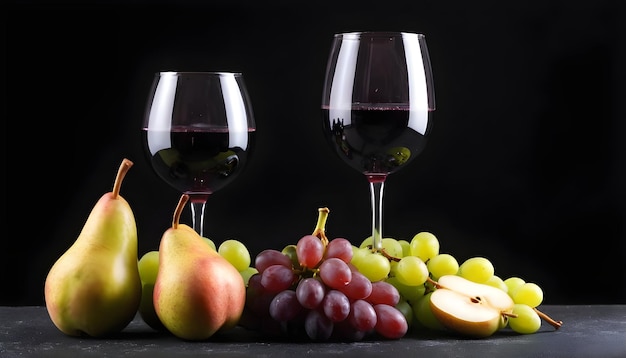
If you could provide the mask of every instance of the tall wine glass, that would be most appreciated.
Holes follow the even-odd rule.
[[[409,165],[423,150],[432,125],[431,113],[435,108],[433,83],[430,61],[424,34],[397,32],[352,32],[335,34],[332,41],[323,89],[322,104],[323,127],[325,135],[334,152],[348,165],[363,174],[369,183],[371,199],[373,252],[382,250],[383,224],[383,194],[385,181],[389,175]]]
[[[192,217],[192,225],[195,231],[204,236],[204,215],[206,202],[209,196],[232,182],[241,172],[248,161],[254,142],[256,127],[251,105],[242,74],[227,72],[160,72],[155,75],[148,99],[142,127],[142,141],[152,167],[161,179],[180,192],[188,194],[190,198]]]

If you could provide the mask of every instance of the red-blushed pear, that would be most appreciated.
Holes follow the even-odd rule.
[[[217,332],[235,327],[242,315],[246,297],[246,288],[242,277],[233,265],[211,248],[204,239],[187,225],[179,224],[179,218],[184,206],[189,199],[188,195],[183,194],[175,211],[171,228],[166,229],[161,239],[159,249],[159,266],[153,293],[154,308],[160,320],[169,331],[179,338],[192,341],[208,339]]]
[[[104,194],[95,204],[75,242],[58,259],[51,268],[45,280],[44,294],[46,307],[50,317],[56,327],[67,335],[100,337],[119,332],[129,324],[136,314],[140,302],[142,289],[138,267],[137,249],[138,244],[137,231],[134,215],[128,203],[119,193],[122,181],[133,162],[124,158],[118,171],[112,191]]]
[[[465,336],[476,338],[482,338],[490,336],[505,325],[507,317],[512,315],[514,302],[505,291],[485,284],[476,283],[456,275],[443,275],[435,284],[436,289],[430,297],[430,303],[433,314],[447,329]]]

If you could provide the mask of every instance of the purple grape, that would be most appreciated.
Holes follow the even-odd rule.
[[[310,310],[307,315],[305,319],[305,330],[308,336],[311,340],[318,341],[324,341],[329,339],[332,333],[334,324],[331,320],[318,310]]]
[[[350,302],[347,296],[343,293],[337,290],[329,290],[323,300],[321,305],[325,315],[333,322],[337,322],[345,320],[348,316],[350,312]]]
[[[275,265],[272,265],[266,268],[261,275],[261,283],[266,290],[277,293],[286,290],[290,288],[297,278],[292,269],[278,264]]]
[[[266,249],[258,254],[255,258],[255,267],[259,273],[261,273],[270,266],[275,265],[281,265],[292,269],[292,264],[291,259],[280,251],[271,249]]]
[[[377,304],[373,306],[377,316],[377,322],[375,327],[375,331],[382,336],[389,339],[400,339],[408,332],[408,324],[404,315],[399,310],[392,306],[384,304]]]
[[[319,268],[319,275],[323,282],[328,286],[334,289],[338,289],[344,287],[351,281],[352,277],[352,272],[349,267],[347,263],[338,258],[330,258],[323,261]]]
[[[354,329],[360,331],[369,332],[375,328],[377,321],[377,316],[376,312],[374,308],[369,302],[362,300],[357,300],[352,303],[352,305],[350,313],[348,317],[348,321]]]
[[[352,244],[347,239],[343,238],[336,238],[328,242],[324,256],[325,259],[336,257],[347,263],[351,261],[353,254]]]
[[[285,322],[290,321],[294,319],[302,312],[303,308],[298,301],[296,295],[295,291],[291,290],[286,290],[277,294],[273,299],[270,304],[269,309],[270,316],[274,319],[278,321]]]
[[[400,296],[399,292],[396,287],[388,282],[384,281],[378,281],[372,283],[372,293],[365,299],[373,305],[380,304],[386,304],[391,306],[395,306],[399,302]]]
[[[308,309],[314,309],[318,307],[324,298],[326,293],[326,289],[324,285],[320,280],[313,278],[305,278],[299,282],[295,292],[298,300],[302,306]]]
[[[338,289],[345,294],[352,300],[360,299],[364,299],[371,295],[372,289],[372,284],[370,280],[364,275],[357,271],[352,271],[352,276],[350,282],[344,286]]]
[[[324,247],[322,241],[317,237],[313,235],[305,235],[297,242],[296,247],[296,251],[299,262],[302,267],[313,268],[317,267],[322,259],[324,252]]]

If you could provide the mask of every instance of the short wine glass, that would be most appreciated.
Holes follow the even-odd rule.
[[[202,236],[205,236],[204,223],[204,215],[206,203],[210,195],[231,183],[241,172],[249,160],[251,151],[254,146],[256,127],[249,97],[242,74],[234,72],[160,72],[155,75],[148,98],[142,128],[142,142],[150,164],[157,175],[165,182],[178,191],[189,195],[192,215],[192,228]]]
[[[370,187],[372,218],[372,240],[373,251],[382,251],[383,223],[383,191],[387,177],[410,164],[423,150],[432,127],[432,112],[435,108],[434,90],[430,60],[424,35],[418,33],[396,32],[353,32],[335,34],[332,40],[325,76],[321,106],[324,132],[330,147],[344,163],[365,175]]]

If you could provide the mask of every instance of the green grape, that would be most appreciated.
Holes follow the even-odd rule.
[[[508,287],[500,277],[496,275],[494,275],[484,283],[493,287],[498,288],[505,292],[508,292]]]
[[[366,248],[361,248],[354,246],[353,247],[353,255],[351,261],[354,265],[354,263],[367,258],[372,252],[372,251]]]
[[[415,256],[406,256],[399,261],[395,269],[395,275],[401,283],[410,286],[414,286],[423,285],[429,277],[428,269],[425,263],[419,258]]]
[[[387,277],[386,281],[394,286],[398,291],[403,298],[411,304],[415,303],[419,299],[424,295],[426,289],[425,285],[411,286],[406,285],[400,282],[397,277]]]
[[[295,244],[291,244],[286,246],[285,246],[282,251],[283,254],[290,258],[291,261],[294,268],[300,268],[300,265],[299,260],[297,254],[297,249],[296,251],[297,246]]]
[[[515,303],[521,304],[525,304],[533,308],[538,306],[542,303],[543,299],[543,291],[538,285],[534,283],[527,282],[515,288],[512,292],[508,293]]]
[[[412,326],[414,319],[414,315],[412,306],[405,300],[401,299],[400,300],[396,305],[395,308],[399,310],[404,316],[408,324],[409,328]]]
[[[250,277],[259,272],[258,271],[256,268],[255,268],[250,266],[238,272],[241,274],[241,275],[244,281],[244,283],[247,287]]]
[[[498,330],[500,330],[505,328],[508,326],[509,318],[508,316],[501,315],[499,323]]]
[[[494,274],[494,267],[492,263],[487,259],[483,257],[473,257],[466,260],[461,264],[459,268],[459,272],[460,276],[474,282],[479,283],[484,283],[488,281]]]
[[[232,264],[239,272],[245,269],[250,266],[251,261],[251,257],[249,252],[245,245],[241,242],[232,238],[221,243],[217,251],[219,254]]]
[[[140,315],[144,322],[154,329],[159,331],[166,330],[156,313],[154,307],[153,298],[154,286],[157,278],[159,266],[159,251],[149,251],[140,258],[138,262],[138,267],[140,278],[142,283],[141,298],[138,309]]]
[[[439,331],[443,331],[446,329],[435,316],[432,311],[430,304],[430,298],[433,292],[431,291],[418,300],[415,304],[412,305],[415,318],[420,324],[426,328]]]
[[[371,247],[373,244],[373,237],[371,236],[362,241],[359,247],[359,248],[363,249],[364,248]]]
[[[441,276],[448,275],[454,275],[458,273],[459,267],[458,262],[455,257],[449,254],[438,254],[430,259],[427,263],[427,267],[432,276],[432,277],[436,282]]]
[[[154,284],[157,276],[159,263],[159,251],[148,251],[142,256],[138,262],[139,273],[141,281],[145,284]]]
[[[399,258],[403,257],[403,250],[401,245],[396,239],[390,238],[383,238],[382,241],[382,247],[388,255],[392,256],[393,257]]]
[[[389,259],[378,253],[374,253],[367,249],[360,249],[365,252],[360,252],[352,257],[351,263],[364,275],[372,282],[376,282],[384,279],[390,274],[390,264]]]
[[[425,292],[429,292],[434,290],[436,289],[435,284],[435,282],[428,280],[424,285]]]
[[[419,257],[423,262],[427,262],[431,258],[439,254],[440,245],[438,240],[435,235],[429,232],[420,232],[414,236],[410,242],[411,255]]]
[[[210,239],[206,237],[202,237],[209,246],[215,251],[217,251],[217,249],[215,243]]]
[[[396,276],[396,272],[398,264],[398,261],[394,260],[390,260],[390,270],[389,277]]]
[[[524,284],[525,282],[522,278],[513,276],[508,278],[504,280],[504,282],[508,289],[507,291],[509,294],[511,293],[520,286]]]
[[[518,316],[516,317],[510,317],[508,321],[509,327],[514,331],[521,334],[531,334],[536,332],[540,329],[541,325],[541,319],[536,311],[531,307],[525,304],[520,304],[516,303],[513,308],[512,313]]]
[[[402,248],[402,255],[398,257],[402,257],[411,255],[411,247],[409,241],[403,239],[399,239],[398,242]]]

